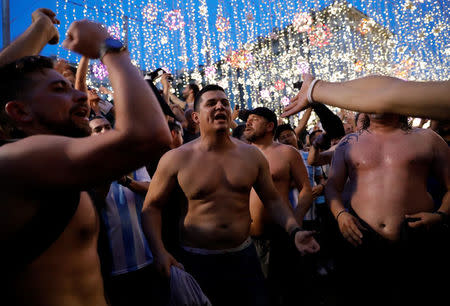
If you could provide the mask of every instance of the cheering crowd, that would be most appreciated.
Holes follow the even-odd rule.
[[[30,27],[0,53],[1,102],[0,106],[1,256],[6,272],[1,282],[0,305],[90,306],[113,305],[317,305],[448,305],[446,290],[449,274],[450,150],[450,81],[430,82],[411,82],[383,76],[370,76],[341,83],[325,82],[305,73],[302,87],[279,118],[270,108],[233,109],[224,89],[215,84],[187,84],[180,99],[171,92],[171,74],[160,75],[161,91],[132,64],[126,46],[111,37],[101,24],[87,20],[75,21],[70,26],[61,46],[83,56],[76,69],[62,59],[56,61],[38,55],[45,45],[59,43],[58,20],[52,10],[40,9],[33,13]],[[107,68],[114,102],[104,101],[96,90],[85,85],[89,59],[100,59]],[[431,119],[430,128],[411,127],[409,116]],[[284,123],[283,119],[305,110],[297,127]],[[309,132],[306,127],[313,111],[321,121]],[[332,112],[326,105],[356,112],[341,116]]]

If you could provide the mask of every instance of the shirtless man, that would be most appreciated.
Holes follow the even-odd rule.
[[[171,265],[181,266],[178,262],[166,249],[161,239],[161,211],[170,196],[177,192],[184,194],[186,201],[180,224],[182,250],[179,257],[187,272],[191,273],[199,283],[202,289],[214,305],[267,305],[263,283],[262,274],[254,246],[249,238],[251,219],[249,208],[249,199],[251,188],[255,189],[275,221],[291,234],[296,246],[301,253],[315,253],[319,248],[311,233],[306,231],[298,231],[299,227],[291,211],[277,192],[271,179],[267,161],[259,149],[230,137],[231,112],[230,103],[223,89],[216,85],[208,85],[201,90],[195,99],[193,118],[200,126],[200,138],[166,153],[161,159],[152,181],[144,203],[143,214],[143,226],[150,243],[157,267],[169,277]]]
[[[74,22],[69,28],[63,46],[91,58],[101,58],[108,69],[111,82],[115,92],[117,111],[117,129],[95,137],[84,137],[90,134],[86,93],[77,90],[60,74],[54,70],[51,59],[37,56],[23,58],[0,68],[0,107],[2,136],[7,142],[0,149],[0,196],[2,200],[0,222],[1,259],[6,270],[1,286],[2,304],[11,305],[82,306],[99,306],[106,305],[97,249],[99,220],[91,198],[87,191],[106,181],[111,181],[142,165],[151,158],[155,158],[171,141],[166,122],[154,95],[130,60],[128,53],[121,48],[112,48],[107,42],[108,32],[99,24],[85,20]],[[20,41],[9,48],[21,49]]]
[[[447,218],[450,208],[450,152],[444,141],[435,133],[428,129],[408,129],[405,116],[386,114],[374,114],[370,116],[370,127],[357,134],[347,135],[340,143],[335,151],[326,190],[326,196],[333,214],[337,220],[341,232],[348,244],[342,248],[347,250],[343,257],[342,273],[354,282],[339,281],[347,288],[340,291],[344,296],[343,302],[349,305],[358,304],[377,305],[389,298],[393,304],[408,305],[418,303],[432,305],[446,294],[435,294],[441,291],[438,275],[448,275],[448,259],[442,249],[448,246],[448,234],[440,233],[442,222]],[[447,186],[447,192],[440,207],[434,207],[431,196],[427,193],[426,179],[431,172]],[[341,194],[348,177],[352,188],[349,210],[345,209]]]
[[[295,216],[298,223],[302,224],[305,215],[312,205],[312,194],[311,187],[303,160],[299,152],[292,147],[273,141],[275,130],[277,126],[277,118],[274,112],[265,107],[259,107],[249,111],[244,136],[251,143],[260,149],[269,163],[270,173],[276,188],[287,208],[292,210],[289,198],[290,189],[294,187],[299,189],[298,204],[295,210]],[[271,305],[278,305],[278,301],[282,301],[281,304],[294,304],[298,299],[296,288],[299,284],[301,270],[299,265],[301,258],[289,242],[289,238],[285,231],[278,226],[274,225],[257,194],[252,190],[250,197],[250,208],[252,221],[251,230],[252,236],[259,237],[258,244],[263,244],[267,238],[270,246],[268,265],[268,271],[269,289],[271,297]],[[266,255],[259,250],[259,256],[263,263],[267,262]]]
[[[248,117],[244,134],[246,139],[261,150],[268,161],[271,175],[275,186],[287,206],[291,208],[289,200],[289,191],[293,186],[300,191],[298,198],[298,205],[295,214],[297,222],[301,225],[305,214],[312,204],[312,197],[311,188],[303,161],[299,153],[295,149],[290,146],[273,141],[274,132],[277,126],[277,118],[274,112],[262,106],[250,111]],[[262,234],[263,230],[264,224],[268,222],[263,204],[254,191],[252,191],[250,199],[250,209],[252,213],[252,235],[258,236]]]

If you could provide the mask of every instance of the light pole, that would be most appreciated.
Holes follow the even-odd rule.
[[[10,41],[10,11],[9,0],[2,0],[2,24],[3,44],[3,48],[4,48],[9,45]]]

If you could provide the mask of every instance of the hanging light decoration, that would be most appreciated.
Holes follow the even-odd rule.
[[[331,37],[333,36],[328,26],[323,24],[319,24],[315,26],[312,26],[308,31],[308,35],[310,42],[311,45],[314,46],[321,48],[329,44],[330,42]]]
[[[253,58],[252,54],[248,51],[244,49],[237,51],[232,51],[230,55],[228,56],[227,60],[233,68],[247,69],[252,63],[253,62]]]
[[[230,29],[230,24],[229,19],[226,18],[222,16],[219,16],[216,21],[216,27],[219,32],[224,32]]]
[[[307,32],[310,28],[312,24],[312,18],[309,13],[304,12],[300,12],[302,13],[297,13],[295,14],[292,22],[293,22],[293,26],[296,31],[299,32]]]
[[[153,4],[149,3],[143,8],[142,13],[142,14],[146,21],[151,23],[152,22],[157,18],[158,11],[157,7]]]
[[[185,25],[184,19],[182,15],[180,10],[172,10],[165,14],[164,21],[166,25],[169,29],[173,31],[176,30],[181,30]]]
[[[448,68],[450,64],[450,30],[445,13],[446,1],[410,0],[380,2],[375,0],[344,1],[292,0],[276,0],[253,1],[241,0],[219,1],[217,6],[206,0],[188,0],[168,2],[161,0],[115,0],[111,6],[111,1],[95,0],[72,1],[68,0],[56,0],[57,15],[61,17],[61,30],[66,31],[73,20],[79,20],[85,18],[98,21],[104,24],[113,37],[126,38],[132,61],[143,71],[152,71],[158,67],[164,67],[173,72],[177,85],[175,95],[188,81],[195,80],[200,84],[213,83],[223,85],[233,102],[246,103],[248,107],[263,106],[279,111],[282,105],[298,91],[293,85],[293,80],[298,80],[300,74],[308,72],[319,78],[336,82],[352,79],[370,74],[379,74],[395,76],[409,80],[444,80],[448,78]],[[92,64],[88,82],[107,84],[106,70],[98,64]],[[62,48],[57,48],[58,56],[75,63],[78,59],[74,54]],[[299,119],[295,116],[290,124],[295,124]]]
[[[101,63],[94,63],[92,66],[92,72],[97,79],[102,80],[108,77],[108,72],[106,68],[106,66]]]

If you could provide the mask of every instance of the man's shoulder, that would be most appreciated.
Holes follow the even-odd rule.
[[[365,137],[368,132],[366,131],[360,131],[362,132],[350,133],[348,134],[343,137],[335,147],[336,151],[338,149],[343,149],[348,146],[353,145],[357,143],[361,137]]]
[[[280,154],[282,154],[286,156],[296,156],[301,154],[300,151],[290,145],[283,144],[276,142],[275,141],[272,145],[273,150]]]

